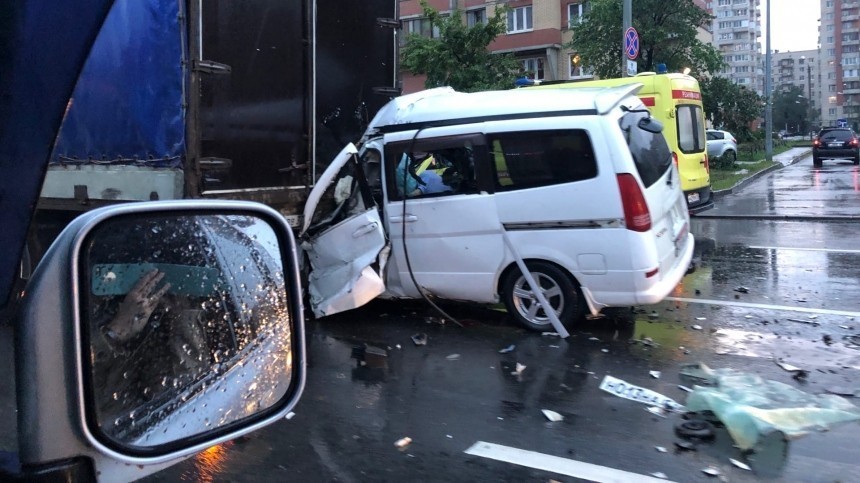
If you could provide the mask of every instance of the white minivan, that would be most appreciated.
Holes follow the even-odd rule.
[[[389,102],[372,120],[358,148],[349,144],[319,179],[306,205],[300,237],[311,268],[309,279],[310,304],[318,317],[360,306],[376,297],[401,298],[432,297],[491,304],[503,301],[511,315],[531,330],[547,330],[552,322],[535,295],[537,286],[563,323],[574,322],[588,311],[595,315],[603,308],[661,302],[680,281],[690,264],[694,244],[678,173],[658,122],[635,95],[641,85],[621,87],[567,90],[521,90],[463,93],[442,87],[400,97]],[[536,286],[531,286],[518,268],[517,259],[525,262]]]

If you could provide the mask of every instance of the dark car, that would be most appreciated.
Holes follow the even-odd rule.
[[[860,165],[860,141],[855,133],[850,128],[823,128],[814,139],[813,144],[813,165],[820,168],[823,159],[848,158],[852,160],[854,165]]]

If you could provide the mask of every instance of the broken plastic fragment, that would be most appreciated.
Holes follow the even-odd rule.
[[[749,293],[749,288],[748,288],[744,286],[739,286],[734,289],[735,292],[744,293]]]
[[[774,435],[790,439],[800,437],[815,428],[827,427],[833,424],[860,420],[860,410],[848,401],[835,395],[810,395],[790,385],[775,381],[766,380],[757,375],[726,369],[713,370],[702,364],[682,368],[682,374],[696,377],[716,387],[695,387],[685,403],[691,412],[712,411],[729,432],[738,447],[742,450],[753,449],[764,439]]]
[[[803,369],[799,367],[791,365],[792,364],[785,363],[779,360],[775,360],[775,362],[779,367],[788,372],[795,372],[802,371]]]
[[[709,467],[701,470],[701,471],[709,476],[716,477],[721,475],[721,473],[719,469],[715,467]]]
[[[751,467],[748,465],[742,462],[732,458],[729,458],[729,461],[735,466],[742,469],[747,471],[751,471]]]
[[[655,446],[655,448],[658,452],[662,453],[666,453],[667,451],[668,450],[664,447],[660,446]]]
[[[561,421],[565,418],[562,415],[554,411],[546,409],[542,409],[542,412],[547,419],[552,422],[556,422]]]
[[[601,340],[597,337],[591,337],[587,340],[592,341],[599,341]]]
[[[702,326],[695,324],[691,326],[692,329],[697,330],[702,330]]]
[[[423,346],[427,344],[428,338],[428,337],[426,333],[420,333],[413,335],[411,338],[413,342],[416,346]]]
[[[658,416],[662,418],[666,418],[666,414],[665,410],[659,407],[654,406],[650,406],[646,408],[645,409],[645,410],[656,416]]]
[[[692,389],[683,385],[678,385],[677,388],[685,392],[692,392]]]
[[[411,444],[412,440],[410,437],[405,437],[396,441],[394,444],[397,448],[402,449],[406,447],[410,444]]]
[[[527,366],[524,365],[520,363],[516,363],[516,369],[510,374],[515,375],[521,375],[524,370]]]
[[[541,335],[543,336],[560,337],[560,334],[557,332],[542,332]]]
[[[460,354],[451,354],[446,357],[447,360],[457,360],[460,358]]]
[[[651,476],[656,477],[654,478],[666,479],[668,478],[667,475],[661,472],[653,472],[655,473],[651,473]]]
[[[602,352],[605,353],[609,353],[609,350],[604,348],[605,349],[601,349]]]
[[[649,374],[652,378],[659,379],[661,375],[661,371],[655,371],[651,370],[653,371],[649,371]]]
[[[513,352],[516,346],[513,344],[509,345],[509,346],[498,351],[500,353],[508,353]]]
[[[707,318],[705,317],[696,317],[696,320],[701,321],[707,320]]]

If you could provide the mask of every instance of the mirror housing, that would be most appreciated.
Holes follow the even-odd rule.
[[[299,400],[306,378],[302,299],[294,235],[281,214],[263,205],[253,202],[186,200],[125,204],[90,211],[75,219],[57,238],[32,276],[16,320],[16,365],[20,461],[24,470],[50,462],[84,457],[92,460],[95,472],[115,479],[134,480],[159,470],[184,457],[245,434],[284,418]],[[149,288],[173,298],[159,301],[163,319],[154,323],[158,307],[143,322],[152,335],[165,327],[188,327],[187,317],[171,321],[166,315],[195,315],[194,321],[216,324],[223,320],[235,325],[230,341],[209,339],[207,349],[194,351],[195,371],[188,370],[188,357],[172,367],[179,380],[121,407],[122,425],[107,416],[104,394],[114,393],[112,383],[129,378],[128,371],[100,386],[95,381],[100,366],[95,347],[114,336],[95,314],[101,298],[129,299],[146,274],[160,279]],[[158,354],[147,349],[125,357],[139,357],[136,366],[154,364]],[[191,298],[195,306],[179,311],[176,299]],[[133,350],[135,341],[125,333],[122,350]],[[162,225],[166,230],[146,238],[143,231]],[[202,337],[223,334],[224,327],[213,326]],[[246,268],[259,279],[266,272],[267,281],[247,279]],[[117,393],[114,400],[124,403],[133,398]],[[164,345],[188,349],[175,341]],[[117,324],[112,329],[121,331],[129,325]],[[234,416],[215,419],[226,411]],[[179,337],[169,330],[164,337]],[[206,313],[207,302],[215,311]],[[170,250],[168,259],[158,259]]]

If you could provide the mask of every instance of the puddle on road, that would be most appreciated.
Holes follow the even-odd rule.
[[[811,340],[807,337],[802,336],[780,335],[763,332],[754,332],[740,329],[722,328],[713,332],[713,341],[716,347],[716,353],[722,355],[733,355],[768,359],[774,357],[788,361],[794,365],[823,367],[860,369],[860,352],[852,347],[856,347],[839,341],[827,345],[820,337],[816,340]]]

